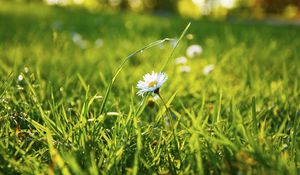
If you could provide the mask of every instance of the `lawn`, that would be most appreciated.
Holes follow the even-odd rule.
[[[107,10],[91,11],[74,7],[70,8],[50,6],[32,3],[26,4],[0,1],[0,174],[246,174],[300,174],[300,120],[299,116],[300,104],[300,26],[284,25],[269,25],[262,22],[233,20],[223,21],[206,19],[191,21],[191,25],[184,31],[190,21],[174,15],[141,13]],[[153,98],[151,93],[138,97],[136,85],[145,73],[164,71],[168,78],[159,91],[161,98]],[[186,49],[193,44],[200,44],[204,52],[192,58],[187,58],[187,63],[175,64],[176,57],[186,56]],[[209,65],[214,65],[213,71],[204,73],[203,69]],[[148,49],[149,44],[154,42],[154,46]]]

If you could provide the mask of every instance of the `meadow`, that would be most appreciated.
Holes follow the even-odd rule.
[[[0,0],[0,174],[187,174],[300,174],[300,120],[299,116],[300,102],[300,26],[267,24],[258,21],[232,20],[225,21],[204,19],[198,20],[185,19],[178,16],[159,13],[138,13],[111,10],[91,11],[74,7],[65,7],[47,6],[35,3],[14,3]],[[165,71],[168,78],[159,91],[162,98],[153,98],[151,94],[142,96],[137,95],[137,84],[146,73]],[[187,57],[186,49],[193,44],[201,45],[203,52],[193,58]],[[184,56],[188,58],[184,61],[176,62],[176,58]],[[202,71],[207,65],[213,65],[209,71]]]

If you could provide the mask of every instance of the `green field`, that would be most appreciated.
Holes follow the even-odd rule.
[[[129,55],[153,42],[166,38],[173,38],[177,41],[190,21],[173,15],[138,13],[107,10],[89,11],[78,8],[52,7],[39,4],[11,3],[0,1],[0,174],[300,174],[300,115],[300,26],[284,25],[269,25],[262,22],[233,20],[229,21],[209,20],[205,19],[193,21],[175,49],[173,40],[168,40],[136,54],[129,58],[111,86],[115,74],[124,59]],[[151,95],[137,96],[137,82],[153,70],[157,72],[163,70],[169,78],[159,91],[163,99],[158,99],[151,105]],[[186,65],[190,67],[190,72],[180,72],[180,65],[175,64],[175,58],[186,55],[186,48],[193,44],[201,44],[204,53],[194,58],[188,58]],[[203,72],[203,68],[212,63],[216,68],[206,76]]]

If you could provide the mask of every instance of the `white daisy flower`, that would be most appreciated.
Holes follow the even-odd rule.
[[[162,72],[158,73],[155,73],[153,70],[152,73],[147,73],[147,74],[143,76],[143,81],[139,81],[137,85],[137,88],[140,89],[137,93],[137,95],[143,96],[144,94],[148,92],[152,92],[152,95],[155,96],[155,92],[157,95],[159,92],[159,88],[166,82],[167,78],[168,78],[166,74]]]
[[[73,34],[72,32],[72,39],[74,43],[78,45],[81,49],[86,49],[88,47],[89,43],[88,41],[83,39],[81,35],[78,33],[74,32]]]
[[[188,57],[193,58],[200,55],[203,51],[202,47],[199,45],[192,45],[188,47],[186,53]]]
[[[21,81],[25,78],[20,74],[18,77],[18,80]]]
[[[103,39],[99,38],[94,41],[96,42],[94,42],[96,47],[98,48],[102,47],[104,43]]]
[[[203,70],[203,72],[206,76],[207,75],[214,70],[215,66],[212,64],[208,64],[210,65],[205,66]]]
[[[179,57],[175,59],[175,64],[178,64],[176,65],[181,64],[186,64],[187,62],[187,58],[183,56]]]
[[[82,41],[83,40],[81,35],[78,33],[74,32],[73,34],[72,32],[72,39],[74,43],[78,43]]]

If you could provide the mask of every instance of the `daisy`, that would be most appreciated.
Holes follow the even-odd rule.
[[[168,78],[166,74],[162,72],[158,73],[155,73],[153,70],[152,73],[147,73],[147,74],[143,76],[143,81],[139,81],[137,85],[137,88],[140,89],[137,93],[137,95],[143,96],[145,93],[152,92],[153,97],[154,96],[159,93],[159,88],[166,82],[167,78]]]
[[[88,45],[89,44],[87,40],[84,40],[80,34],[75,32],[76,33],[72,33],[72,39],[74,43],[78,45],[81,49],[86,49]]]
[[[104,43],[103,39],[99,38],[97,39],[96,39],[94,43],[97,48],[98,48],[102,47]]]
[[[210,65],[205,66],[203,70],[203,72],[206,76],[207,75],[214,70],[215,66],[212,64],[208,64]]]
[[[73,33],[72,34],[72,39],[74,43],[78,43],[82,41],[82,37],[79,33],[75,32]]]
[[[188,57],[193,58],[201,54],[203,51],[202,47],[199,45],[192,45],[188,47],[186,53]]]
[[[21,81],[25,78],[20,74],[18,77],[18,80]]]
[[[186,64],[187,62],[187,58],[183,56],[179,57],[175,59],[175,64],[178,64],[176,65],[181,64]]]

